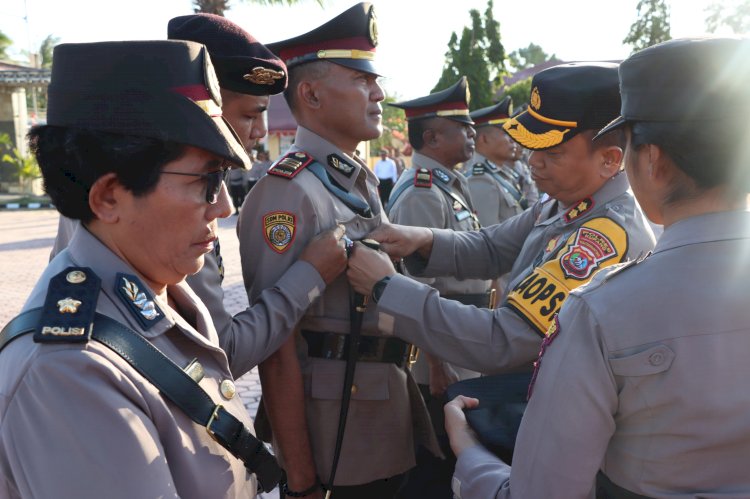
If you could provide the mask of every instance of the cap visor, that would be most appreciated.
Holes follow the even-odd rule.
[[[383,76],[377,69],[372,61],[365,59],[332,58],[330,59],[317,59],[320,60],[326,60],[348,68],[372,74],[378,76]]]
[[[576,128],[568,128],[551,125],[538,120],[531,115],[527,110],[521,113],[505,122],[503,128],[512,139],[524,147],[531,150],[542,150],[554,147],[574,137],[580,131]]]
[[[609,132],[618,128],[622,127],[627,121],[624,117],[620,116],[608,124],[597,133],[592,140],[597,140],[605,134]]]

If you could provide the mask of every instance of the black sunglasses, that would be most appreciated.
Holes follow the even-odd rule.
[[[221,190],[222,183],[225,181],[229,171],[229,167],[224,169],[213,172],[200,174],[194,173],[175,172],[169,171],[162,171],[163,174],[171,174],[198,177],[206,181],[206,191],[205,198],[207,203],[212,205],[216,203]]]

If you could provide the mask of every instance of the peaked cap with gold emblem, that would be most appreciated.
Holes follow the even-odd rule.
[[[266,46],[281,58],[289,68],[302,64],[317,61],[329,61],[353,69],[376,75],[380,75],[373,62],[378,41],[376,18],[373,6],[369,3],[362,2],[353,6],[324,24],[313,30],[293,38],[269,44]]]
[[[510,117],[512,113],[512,100],[510,96],[507,96],[497,104],[491,106],[476,110],[470,113],[471,118],[475,124],[475,128],[486,126],[502,126]]]
[[[404,109],[408,121],[437,117],[441,117],[468,124],[473,124],[469,111],[470,93],[467,78],[463,75],[457,82],[448,88],[417,99],[395,103],[388,103],[391,106]]]
[[[198,42],[206,46],[212,59],[221,87],[239,93],[255,95],[274,95],[283,91],[287,85],[287,70],[285,64],[251,35],[238,25],[221,16],[201,13],[176,17],[168,22],[168,38]]]
[[[504,128],[515,141],[527,149],[540,150],[551,148],[569,140],[584,130],[598,130],[618,116],[620,108],[620,99],[618,73],[618,64],[594,61],[593,63],[574,63],[559,65],[537,73],[532,80],[530,102],[526,111],[505,122]]]

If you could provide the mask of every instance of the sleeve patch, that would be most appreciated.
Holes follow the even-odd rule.
[[[587,222],[568,237],[566,242],[553,257],[537,267],[508,294],[507,305],[511,308],[542,335],[549,330],[554,316],[560,309],[569,292],[588,282],[599,269],[621,262],[627,253],[627,232],[618,224],[609,218],[595,218]]]
[[[272,250],[278,253],[283,253],[290,248],[295,236],[296,230],[296,218],[294,214],[288,212],[278,211],[270,212],[263,216],[263,221],[264,239]]]
[[[311,156],[303,152],[291,152],[286,155],[277,161],[274,165],[269,168],[268,173],[269,174],[290,179],[294,177],[307,166],[314,161]]]

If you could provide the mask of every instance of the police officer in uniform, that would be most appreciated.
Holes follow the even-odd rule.
[[[466,180],[456,167],[470,158],[474,150],[474,132],[469,114],[469,88],[466,78],[462,77],[459,81],[442,91],[413,100],[390,104],[404,110],[408,121],[409,141],[415,150],[412,160],[412,167],[402,175],[392,192],[388,207],[390,220],[398,224],[466,231],[477,230],[479,226]],[[402,497],[427,497],[451,499],[450,480],[454,462],[443,427],[443,409],[445,388],[456,381],[479,376],[477,372],[450,364],[430,354],[419,355],[412,369],[412,373],[428,406],[433,424],[449,459],[440,459],[423,448],[418,449],[417,466],[410,474],[406,489],[401,492]],[[453,277],[419,279],[437,289],[443,297],[479,307],[490,307],[489,281],[477,279],[460,280]]]
[[[230,214],[230,202],[223,182],[228,165],[247,163],[246,152],[222,117],[218,84],[206,49],[200,44],[182,41],[143,41],[57,45],[49,94],[48,125],[30,131],[31,145],[42,171],[47,191],[61,214],[81,222],[67,249],[50,261],[24,307],[24,313],[2,330],[0,402],[0,495],[11,498],[26,497],[132,498],[137,497],[255,497],[257,478],[268,491],[281,473],[252,432],[252,423],[235,392],[228,361],[206,308],[183,280],[187,274],[196,272],[213,247],[216,217]]]
[[[512,102],[509,96],[497,104],[474,111],[470,115],[475,124],[476,136],[476,150],[471,160],[466,163],[465,173],[480,223],[485,227],[499,223],[521,212],[528,207],[528,202],[523,195],[522,188],[513,174],[509,173],[512,169],[508,165],[514,162],[517,145],[501,127],[508,120]]]
[[[542,340],[569,292],[587,282],[599,269],[643,255],[653,247],[653,237],[621,171],[622,148],[617,136],[592,144],[593,134],[620,112],[617,65],[606,63],[582,63],[557,66],[534,75],[529,111],[504,124],[510,136],[532,150],[531,163],[538,184],[553,197],[500,224],[473,233],[399,226],[383,226],[369,236],[381,241],[381,248],[395,257],[410,256],[405,262],[418,275],[452,275],[462,278],[493,278],[510,271],[509,291],[501,307],[493,311],[478,309],[440,298],[432,288],[395,274],[389,257],[358,245],[349,263],[348,276],[356,290],[373,293],[384,332],[391,332],[452,362],[484,372],[531,371]]]
[[[268,45],[288,65],[290,82],[284,95],[299,126],[293,148],[280,158],[258,182],[242,208],[238,225],[244,279],[251,303],[298,259],[302,247],[317,233],[343,223],[348,238],[359,240],[386,220],[378,195],[376,177],[354,153],[360,142],[378,137],[382,130],[381,122],[383,93],[374,62],[377,32],[374,10],[369,3],[359,3],[318,28],[300,36]],[[319,482],[329,482],[341,417],[343,379],[346,369],[347,337],[355,332],[356,322],[362,318],[360,353],[356,365],[344,435],[333,491],[333,498],[393,497],[405,472],[415,465],[414,445],[430,437],[428,416],[415,383],[405,368],[408,344],[378,332],[377,315],[369,310],[362,316],[351,306],[355,296],[343,275],[322,293],[314,294],[315,302],[294,331],[294,337],[260,366],[265,406],[273,432],[275,450],[284,464],[288,480],[281,493],[291,496],[323,497]]]
[[[746,284],[750,275],[750,217],[746,209],[746,196],[750,189],[747,140],[750,102],[746,86],[750,64],[750,42],[746,39],[675,39],[640,51],[621,64],[620,77],[623,102],[621,117],[601,132],[598,141],[623,128],[628,136],[625,167],[636,196],[650,219],[666,227],[652,254],[638,261],[609,268],[597,275],[590,285],[573,292],[559,314],[554,333],[544,345],[531,398],[519,433],[512,470],[478,445],[467,431],[462,408],[476,406],[476,399],[459,398],[445,408],[459,462],[455,481],[458,498],[552,497],[567,498],[589,497],[595,483],[598,498],[639,498],[750,497],[750,478],[744,465],[750,443],[748,376],[750,372],[746,358],[750,343]]]

